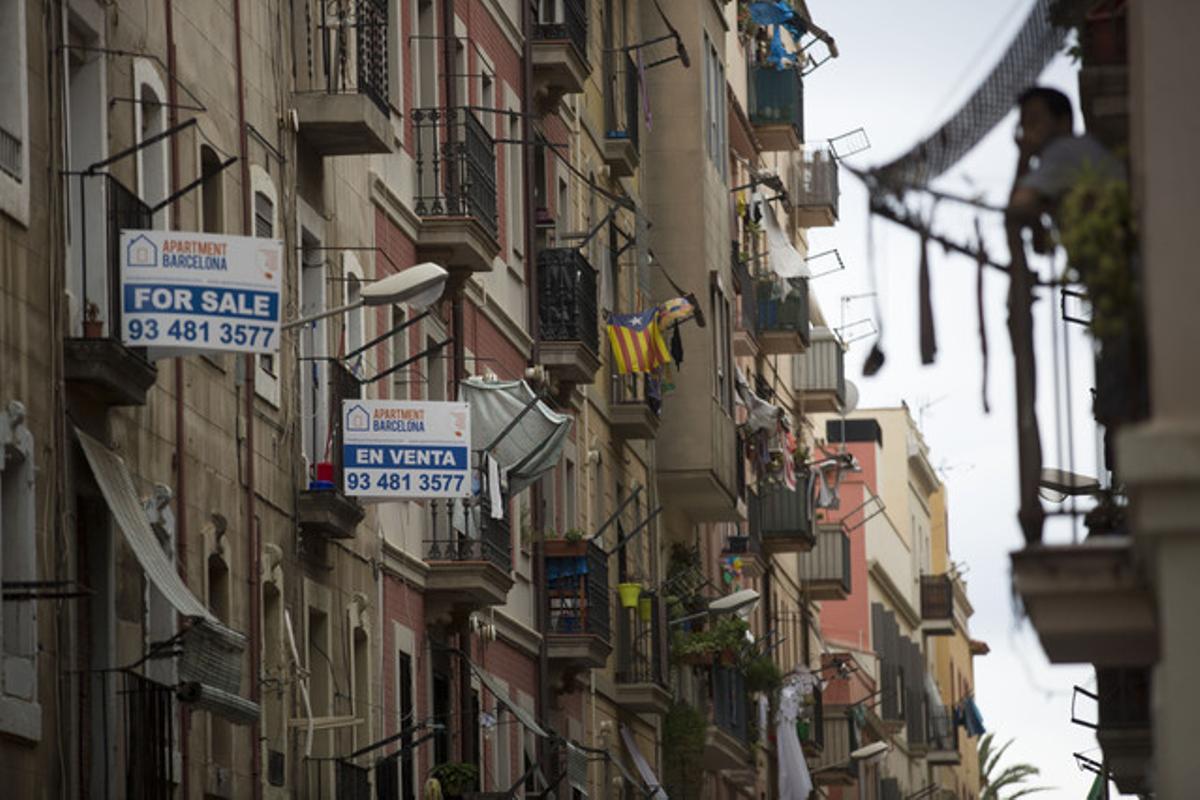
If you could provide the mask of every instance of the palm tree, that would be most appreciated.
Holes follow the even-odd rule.
[[[1007,766],[996,774],[999,760],[1015,740],[1011,739],[993,752],[993,733],[987,733],[980,740],[978,749],[981,774],[981,791],[980,800],[1001,800],[1000,792],[1024,783],[1028,779],[1040,774],[1040,769],[1032,765],[1023,763]],[[1022,786],[1013,793],[1005,796],[1003,800],[1013,800],[1039,792],[1048,791],[1051,787],[1035,786]]]

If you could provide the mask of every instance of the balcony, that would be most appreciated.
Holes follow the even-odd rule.
[[[575,384],[591,384],[600,365],[596,272],[577,248],[554,248],[540,251],[537,259],[538,305],[540,337],[538,360],[561,382]]]
[[[717,666],[712,668],[710,675],[711,688],[710,705],[712,716],[705,735],[704,759],[706,771],[736,770],[745,769],[750,762],[749,735],[749,716],[750,710],[743,673],[734,668]]]
[[[301,137],[322,157],[392,152],[393,135],[390,122],[389,87],[389,17],[388,0],[350,0],[341,4],[319,3],[297,11],[296,30],[308,32],[297,52],[308,53],[308,65],[297,64],[297,90],[293,96]]]
[[[756,325],[759,347],[763,353],[779,355],[804,353],[810,342],[809,291],[807,278],[782,279],[773,275],[756,277],[754,281],[757,314]]]
[[[749,79],[749,118],[758,139],[765,152],[796,151],[804,142],[804,109],[803,80],[798,70],[791,68],[777,69],[772,65],[761,64],[751,67]]]
[[[754,282],[746,262],[742,260],[737,243],[734,242],[731,264],[735,290],[738,296],[738,300],[735,311],[733,348],[735,355],[741,357],[752,357],[758,355],[757,326],[757,302]]]
[[[921,631],[925,635],[952,635],[954,631],[954,582],[950,575],[921,575],[920,582]]]
[[[813,549],[816,541],[809,515],[807,494],[801,480],[796,492],[785,488],[765,489],[760,493],[752,493],[749,498],[750,525],[756,528],[767,554],[786,553],[805,553]]]
[[[514,582],[511,570],[512,559],[510,526],[507,519],[493,519],[486,501],[475,503],[464,500],[429,500],[431,538],[424,542],[424,559],[429,569],[425,588],[427,617],[437,619],[445,615],[503,605]]]
[[[799,575],[809,598],[816,600],[842,600],[849,596],[851,589],[851,541],[840,523],[830,525],[818,525],[816,543],[812,550],[799,556]]]
[[[926,724],[928,735],[926,759],[931,766],[958,766],[961,762],[961,754],[959,750],[958,726],[954,724],[952,711],[945,708],[928,710]]]
[[[546,540],[542,545],[545,555],[549,614],[546,638],[548,655],[551,661],[572,669],[603,668],[612,650],[610,628],[611,600],[608,579],[608,555],[597,543],[584,541]]]
[[[543,0],[536,12],[538,21],[533,24],[532,51],[534,87],[535,95],[545,95],[548,109],[556,105],[563,95],[582,92],[590,69],[587,57],[588,29],[587,6],[586,0]]]
[[[612,377],[612,398],[609,408],[610,425],[614,436],[624,440],[652,440],[656,438],[660,422],[660,414],[652,405],[647,393],[647,378],[642,375],[614,375]]]
[[[721,553],[722,557],[734,557],[741,558],[743,563],[742,571],[745,576],[751,578],[761,577],[765,572],[767,565],[767,560],[764,554],[761,538],[761,534],[757,527],[746,524],[743,531],[736,535],[727,536]]]
[[[647,596],[644,592],[637,609],[617,607],[615,683],[615,699],[620,707],[639,713],[664,715],[668,712],[672,697],[668,683],[669,669],[667,642],[665,605],[658,596]]]
[[[175,785],[179,780],[174,756],[179,743],[175,740],[176,720],[176,687],[161,684],[130,671],[119,671],[115,676],[107,675],[102,678],[106,693],[112,676],[119,679],[116,695],[122,707],[119,725],[123,726],[124,740],[113,747],[111,754],[120,756],[118,762],[111,765],[120,796],[135,798],[171,797]]]
[[[816,685],[813,692],[813,702],[809,709],[808,717],[797,721],[797,732],[805,755],[810,758],[818,756],[823,752],[825,735],[823,693],[819,685]]]
[[[298,509],[298,525],[302,535],[336,539],[351,539],[366,512],[356,499],[346,496],[342,491],[344,467],[342,460],[342,404],[344,400],[361,397],[361,385],[353,373],[339,361],[331,361],[329,365],[330,376],[331,444],[334,472],[333,486],[320,486],[314,483],[299,494]]]
[[[104,207],[104,241],[101,247],[92,248],[81,244],[82,336],[71,336],[64,340],[64,370],[69,390],[74,394],[87,397],[106,407],[145,405],[147,392],[156,382],[157,368],[145,358],[144,351],[128,348],[121,342],[121,259],[120,236],[122,230],[151,229],[153,225],[151,211],[138,197],[109,174],[86,179],[81,188],[86,198],[102,202]],[[89,251],[103,253],[106,260],[89,258]]]
[[[605,162],[610,168],[613,177],[632,177],[640,162],[639,133],[639,118],[642,111],[639,96],[638,71],[635,63],[627,54],[613,59],[622,66],[619,72],[610,67],[606,76],[606,130],[603,148]]]
[[[815,784],[822,786],[853,786],[859,778],[858,763],[852,759],[850,754],[860,746],[857,730],[854,722],[845,708],[838,709],[836,713],[830,713],[832,709],[826,708],[823,719],[823,747],[819,757],[811,767],[812,776]]]
[[[659,486],[664,504],[682,509],[693,522],[742,521],[743,517],[738,508],[737,460],[742,457],[738,449],[734,421],[706,387],[704,392],[677,392],[672,396],[671,423],[680,435],[665,437],[657,443]],[[712,380],[706,374],[701,379]]]
[[[812,329],[808,350],[793,360],[793,389],[801,396],[805,413],[840,413],[845,402],[845,389],[844,348],[839,338],[829,328],[823,326]]]
[[[499,251],[495,142],[473,111],[467,108],[416,108],[411,113],[415,142],[416,187],[414,200],[416,213],[421,219],[417,243],[418,260],[436,261],[450,269],[471,272],[489,272]]]
[[[1030,545],[1011,554],[1014,587],[1051,663],[1091,663],[1100,666],[1144,666],[1156,662],[1159,653],[1154,596],[1135,557],[1129,535],[1092,536],[1078,545]]]
[[[1148,774],[1153,751],[1150,705],[1151,689],[1151,676],[1149,667],[1132,668],[1100,668],[1096,669],[1099,717],[1096,735],[1104,754],[1106,764],[1122,794],[1143,796],[1151,791],[1148,780]]]
[[[793,170],[793,179],[790,194],[796,224],[804,228],[835,226],[838,219],[839,203],[838,162],[827,149],[808,149],[799,155]]]

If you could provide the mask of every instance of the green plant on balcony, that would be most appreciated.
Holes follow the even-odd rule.
[[[1058,213],[1058,224],[1060,239],[1068,254],[1067,280],[1082,284],[1092,308],[1091,332],[1098,338],[1117,337],[1136,328],[1138,305],[1132,262],[1136,239],[1128,182],[1108,177],[1091,167],[1080,170],[1072,188],[1063,198]]]
[[[747,645],[746,636],[750,626],[738,616],[727,615],[719,618],[704,630],[691,632],[676,631],[672,638],[671,654],[676,663],[696,665],[712,663],[716,659],[729,666],[741,663],[745,658]]]
[[[687,703],[676,701],[671,706],[663,721],[662,738],[665,769],[663,775],[671,797],[684,798],[700,798],[700,782],[703,775],[703,756],[708,719],[701,711]]]
[[[745,685],[748,692],[770,694],[782,686],[783,678],[782,672],[773,659],[767,655],[757,655],[749,660],[744,667]]]
[[[429,777],[437,780],[445,796],[459,796],[466,792],[474,791],[479,777],[479,768],[475,765],[462,762],[447,762],[434,767],[430,770]]]

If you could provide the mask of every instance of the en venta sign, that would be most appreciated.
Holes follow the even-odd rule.
[[[373,400],[345,400],[343,404],[343,488],[346,495],[392,499],[469,497],[472,493],[470,462],[470,404],[462,402]]]
[[[280,316],[281,273],[284,265],[282,241],[275,239],[156,230],[121,230],[121,333],[124,344],[169,352],[178,350],[271,353],[278,351]]]

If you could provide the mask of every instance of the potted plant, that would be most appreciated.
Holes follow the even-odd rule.
[[[460,762],[447,762],[439,765],[430,770],[429,777],[437,780],[444,797],[461,797],[466,793],[473,791],[477,785],[479,773],[478,767],[472,764]]]
[[[628,609],[637,607],[639,599],[641,595],[642,588],[639,583],[631,582],[618,583],[618,592],[622,608]]]
[[[772,693],[782,685],[782,673],[773,659],[766,655],[758,655],[749,661],[744,671],[746,691],[753,693]]]
[[[704,666],[711,665],[713,658],[710,633],[704,632],[685,633],[677,630],[672,637],[670,651],[672,659],[679,664],[691,666]]]
[[[83,332],[85,338],[93,339],[102,338],[104,322],[100,318],[100,310],[97,304],[93,301],[86,301],[83,325]]]
[[[561,534],[551,531],[544,534],[544,544],[546,557],[561,557],[582,556],[586,555],[589,542],[581,529],[573,528]]]

